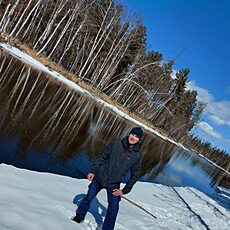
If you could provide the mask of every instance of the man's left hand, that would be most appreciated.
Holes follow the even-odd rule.
[[[112,193],[113,195],[118,196],[122,196],[123,194],[122,190],[118,189],[114,189]]]

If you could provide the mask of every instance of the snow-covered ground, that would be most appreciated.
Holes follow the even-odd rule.
[[[84,230],[97,229],[97,226],[101,226],[105,216],[107,204],[106,199],[106,191],[102,190],[97,197],[92,203],[90,210],[87,215],[85,222],[79,225],[71,220],[79,203],[86,193],[89,182],[86,180],[79,180],[68,177],[46,173],[40,173],[23,169],[19,169],[5,164],[0,164],[0,230],[52,230],[75,229]],[[156,219],[146,212],[124,199],[121,200],[120,207],[115,229],[118,230],[141,229],[145,230],[166,229],[197,229],[206,229],[227,230],[230,226],[230,212],[208,196],[193,188],[185,187],[169,187],[157,184],[153,184],[142,182],[137,182],[130,194],[124,196],[138,204],[157,217]]]

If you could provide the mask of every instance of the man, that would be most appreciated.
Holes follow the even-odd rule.
[[[106,215],[103,226],[103,230],[113,230],[114,228],[117,215],[119,208],[119,203],[121,199],[121,196],[130,192],[133,186],[139,178],[141,162],[141,156],[139,143],[143,136],[143,132],[141,128],[137,127],[132,129],[127,137],[120,141],[114,141],[106,147],[98,158],[94,161],[93,166],[90,172],[88,173],[87,178],[90,181],[92,181],[89,186],[88,192],[76,211],[76,216],[72,219],[78,223],[83,222],[86,214],[90,206],[90,204],[93,199],[101,189],[105,188],[107,190],[107,194],[108,206]],[[130,169],[130,177],[123,189],[120,189],[120,184],[122,180],[125,175]]]

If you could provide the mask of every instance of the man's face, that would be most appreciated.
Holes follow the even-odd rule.
[[[138,141],[139,143],[139,137],[135,134],[131,133],[128,137],[128,141],[130,145],[133,145],[137,143]]]

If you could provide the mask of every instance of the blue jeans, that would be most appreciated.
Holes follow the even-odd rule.
[[[108,206],[105,219],[103,225],[103,230],[113,230],[114,228],[117,215],[119,208],[119,203],[122,197],[113,195],[112,192],[113,189],[105,189],[107,190],[107,194]],[[77,211],[76,211],[79,215],[81,219],[84,219],[88,210],[89,210],[90,206],[90,204],[99,191],[104,188],[103,186],[98,180],[94,179],[93,180],[88,187],[88,191],[87,194],[82,201],[78,207]]]

